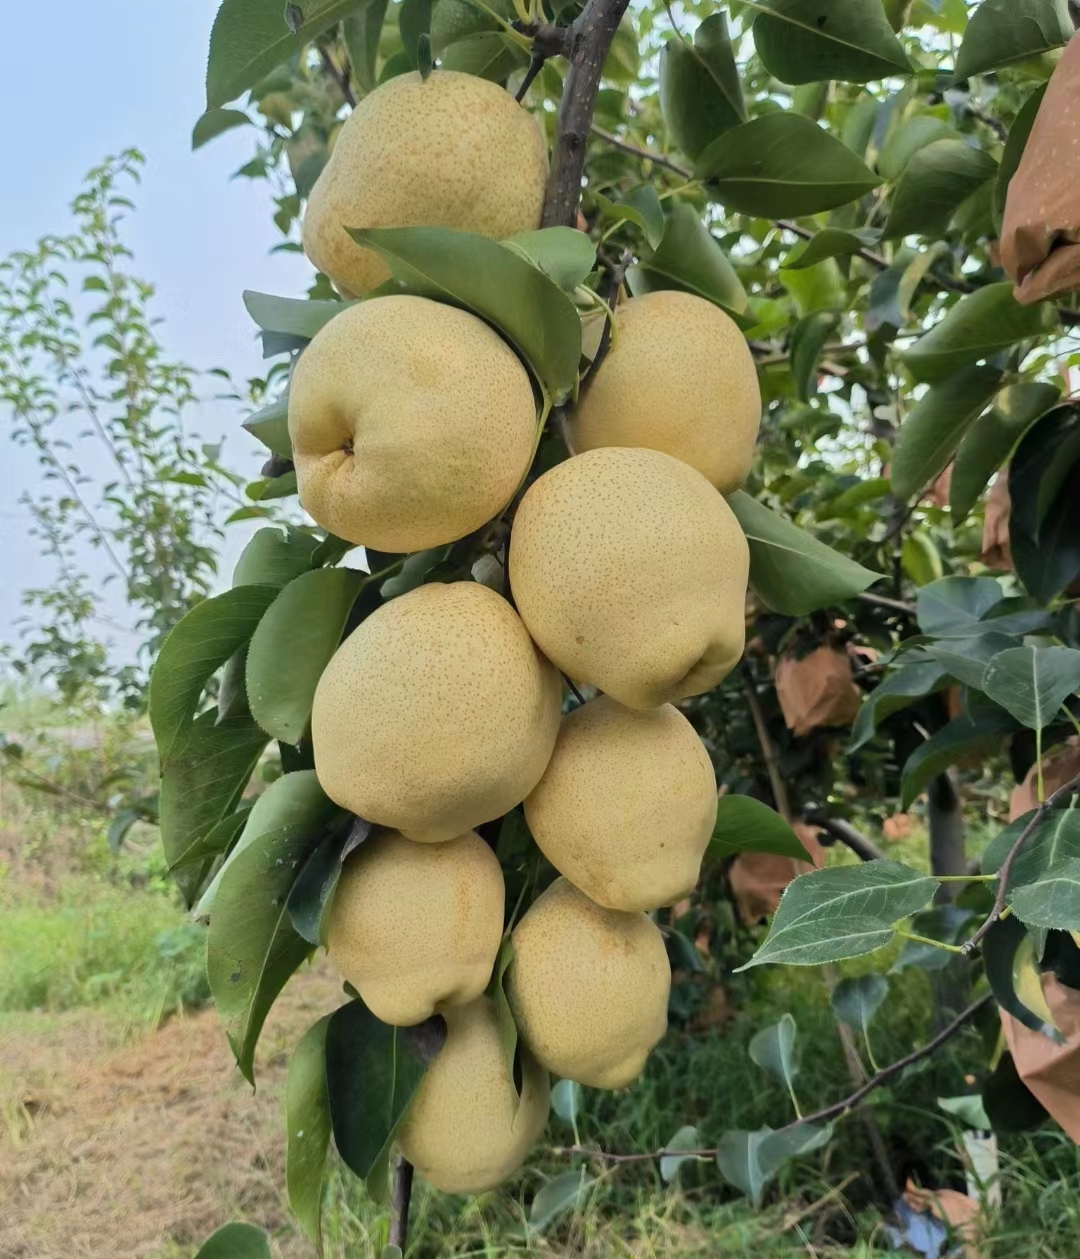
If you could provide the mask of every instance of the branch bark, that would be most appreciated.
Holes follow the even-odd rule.
[[[408,1231],[408,1218],[414,1171],[413,1165],[399,1154],[395,1160],[393,1171],[392,1198],[392,1213],[388,1240],[389,1244],[398,1246],[404,1254]]]
[[[570,28],[567,53],[570,65],[565,81],[543,215],[543,226],[575,226],[577,218],[586,151],[604,60],[629,0],[591,0]]]
[[[804,810],[804,817],[807,822],[822,829],[846,846],[864,861],[885,859],[885,854],[866,836],[845,820],[830,816],[823,809],[811,808]]]

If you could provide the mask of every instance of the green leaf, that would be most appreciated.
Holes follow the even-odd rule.
[[[763,1028],[752,1037],[748,1047],[749,1056],[754,1063],[774,1076],[784,1085],[790,1094],[794,1097],[794,1081],[798,1074],[798,1066],[793,1055],[797,1030],[796,1021],[790,1013],[785,1013],[776,1024]]]
[[[707,860],[716,861],[741,852],[763,852],[789,857],[812,864],[812,859],[789,824],[773,809],[752,797],[744,795],[724,794],[718,801],[717,818],[707,852]]]
[[[750,545],[750,582],[755,591],[770,608],[786,615],[799,616],[839,603],[861,592],[878,580],[880,576],[826,545],[754,499],[744,491],[738,491],[727,498]]]
[[[344,33],[353,73],[365,93],[370,93],[377,86],[376,71],[380,37],[389,0],[362,0],[344,20]]]
[[[731,263],[692,207],[685,202],[676,202],[671,207],[661,243],[652,255],[627,271],[627,280],[633,296],[654,291],[672,289],[693,293],[724,308],[738,317],[747,310],[747,295]]]
[[[300,21],[294,33],[286,22],[281,0],[222,0],[212,27],[206,77],[207,109],[229,102],[254,85],[270,71],[290,59],[304,46],[356,8],[356,0],[304,0]]]
[[[894,192],[884,231],[884,239],[897,239],[908,235],[937,236],[944,232],[953,214],[962,202],[995,175],[998,165],[989,154],[960,139],[942,138],[931,143],[914,154],[908,162]]]
[[[1023,306],[1015,301],[1011,281],[988,285],[961,299],[941,322],[920,338],[904,356],[904,361],[916,378],[933,383],[948,379],[956,370],[977,360],[987,358],[1024,340],[1039,337],[1052,328],[1056,320],[1054,309],[1046,305]]]
[[[266,1016],[288,979],[310,955],[313,947],[294,930],[285,903],[299,864],[306,856],[311,842],[308,836],[289,826],[259,835],[255,841],[236,851],[224,870],[216,894],[207,937],[207,973],[216,1006],[242,1075],[254,1084],[254,1052]]]
[[[487,992],[495,1004],[498,1028],[502,1050],[508,1069],[512,1071],[517,1049],[518,1036],[517,1029],[505,990],[505,976],[513,957],[513,945],[511,937],[507,932],[502,941],[496,959],[490,983]],[[519,814],[507,816],[517,816],[523,828],[524,823]]]
[[[970,19],[956,60],[955,79],[961,81],[1014,62],[1036,57],[1049,50],[1068,43],[1075,33],[1066,0],[983,0]]]
[[[314,553],[319,543],[311,534],[286,526],[262,528],[255,532],[242,553],[233,572],[233,586],[256,585],[282,587],[311,568]]]
[[[1011,1054],[1006,1051],[1002,1055],[994,1071],[984,1084],[982,1097],[985,1109],[995,1132],[1006,1133],[1029,1131],[1041,1126],[1048,1117],[1047,1111],[1020,1078]]]
[[[710,193],[729,209],[770,219],[816,214],[850,203],[878,187],[881,181],[847,146],[801,115],[783,111],[766,114],[725,133],[707,147],[696,162],[696,176],[709,182]]]
[[[377,252],[410,291],[462,306],[495,326],[514,346],[534,374],[545,394],[556,404],[564,400],[575,388],[581,349],[581,323],[573,303],[550,279],[517,255],[484,236],[442,228],[349,229],[349,234],[360,244]]]
[[[1002,154],[994,192],[994,216],[999,230],[1003,218],[1009,186],[1019,166],[1047,87],[1045,82],[1029,95],[1015,117]]]
[[[624,201],[613,201],[599,193],[594,193],[593,198],[603,219],[615,222],[631,222],[641,230],[649,247],[654,250],[658,249],[665,235],[666,225],[662,204],[654,187],[650,184],[643,184],[631,191]]]
[[[250,641],[247,664],[247,693],[252,715],[261,727],[278,740],[296,745],[306,732],[319,679],[339,645],[347,618],[366,576],[350,568],[324,568],[305,572],[285,586],[262,618]]]
[[[1036,542],[1040,541],[1044,522],[1065,486],[1072,480],[1075,467],[1080,460],[1080,410],[1074,404],[1066,403],[1044,416],[1023,439],[1015,454],[1010,470],[1010,494],[1012,498],[1012,518],[1016,525]]]
[[[759,12],[752,28],[756,49],[765,67],[783,83],[794,85],[831,80],[859,83],[912,73],[906,53],[886,19],[880,0],[762,0],[747,6]]]
[[[969,514],[993,475],[1005,461],[1015,445],[1031,425],[1054,406],[1060,395],[1060,388],[1052,383],[1024,381],[1000,390],[993,407],[978,419],[964,438],[956,454],[950,485],[950,509],[954,522],[959,523]]]
[[[718,1144],[717,1165],[724,1179],[744,1192],[756,1205],[760,1205],[763,1192],[783,1165],[791,1159],[821,1149],[831,1138],[833,1126],[799,1123],[777,1131],[766,1127],[753,1132],[738,1130],[725,1133]]]
[[[959,944],[965,936],[974,911],[954,905],[939,905],[915,915],[910,922],[910,933],[949,944]],[[912,966],[927,972],[936,972],[946,969],[956,959],[954,954],[930,944],[907,939],[890,969],[890,973],[899,973]]]
[[[974,365],[965,368],[930,389],[915,405],[902,423],[895,445],[891,471],[893,492],[899,498],[906,501],[925,489],[945,468],[960,442],[995,396],[1002,378],[1002,371],[988,365]]]
[[[160,797],[160,829],[166,862],[172,867],[198,839],[207,834],[234,809],[267,743],[267,737],[248,716],[237,716],[217,725],[215,711],[211,710],[196,718],[182,754],[172,759],[162,774]],[[177,871],[176,882],[188,904],[194,898],[208,870],[187,865]]]
[[[1022,724],[1033,730],[1041,730],[1057,719],[1061,706],[1066,698],[1080,689],[1080,650],[1056,646],[1043,647],[1021,646],[1002,651],[991,659],[985,669],[982,688],[990,698],[1007,710]]]
[[[432,10],[432,0],[402,0],[398,13],[400,35],[403,49],[411,65],[415,69],[420,67],[420,47],[421,39],[426,36],[430,41],[430,34]]]
[[[939,1107],[947,1113],[956,1117],[969,1127],[982,1131],[990,1131],[992,1126],[984,1107],[982,1097],[976,1094],[937,1099]]]
[[[726,15],[720,12],[709,15],[695,31],[693,42],[677,37],[670,38],[661,51],[659,77],[661,113],[668,133],[678,148],[693,161],[718,136],[745,121],[746,113],[740,78],[728,32]]]
[[[1080,814],[1071,809],[1055,809],[1046,814],[1029,836],[1015,858],[1010,870],[1008,888],[1009,892],[1037,882],[1065,862],[1080,859]],[[1034,815],[1030,812],[1013,822],[992,841],[983,856],[982,863],[983,873],[998,873],[1009,853]]]
[[[246,494],[252,499],[258,501],[287,497],[297,494],[298,490],[297,475],[295,471],[290,471],[280,475],[251,483],[245,489]]]
[[[981,632],[980,623],[989,612],[1003,601],[1004,593],[1000,583],[992,577],[973,578],[950,576],[922,588],[917,595],[916,610],[919,629],[930,637],[971,637]]]
[[[193,865],[200,869],[205,868],[209,860],[227,853],[241,834],[251,811],[251,807],[244,807],[230,814],[200,836],[169,865],[170,874],[174,874],[182,868]]]
[[[691,1151],[701,1148],[701,1141],[696,1126],[686,1125],[679,1128],[671,1138],[664,1143],[663,1149],[670,1151]],[[659,1167],[661,1178],[666,1185],[675,1181],[681,1168],[688,1162],[702,1161],[700,1156],[674,1153],[664,1155],[660,1160]]]
[[[292,450],[288,429],[288,398],[286,393],[254,413],[245,420],[242,427],[274,454],[291,460]]]
[[[259,796],[251,810],[243,831],[224,863],[200,899],[194,911],[196,917],[205,918],[211,914],[219,885],[230,864],[263,835],[286,828],[309,841],[311,849],[315,847],[324,831],[341,811],[321,790],[314,770],[301,770],[285,774],[274,782]]]
[[[445,70],[451,70],[502,83],[516,70],[528,65],[528,53],[501,31],[494,31],[477,34],[452,44],[440,60],[440,67]]]
[[[578,1115],[581,1109],[583,1097],[583,1088],[578,1082],[567,1079],[559,1079],[551,1089],[551,1105],[557,1116],[572,1127],[576,1127]]]
[[[960,683],[976,690],[982,690],[986,666],[993,657],[1015,645],[1015,641],[1007,635],[990,631],[970,638],[948,639],[941,643],[930,645],[926,649],[948,673]]]
[[[1010,470],[1010,491],[1012,498],[1012,513],[1010,521],[1010,541],[1017,574],[1033,597],[1045,604],[1051,601],[1080,574],[1080,464],[1067,465],[1068,480],[1041,521],[1037,539],[1023,527],[1023,519],[1037,510],[1041,487],[1016,474],[1020,458],[1019,451]],[[1033,435],[1029,434],[1021,444],[1021,452]],[[1037,431],[1045,420],[1036,425]],[[1016,492],[1012,493],[1015,480]]]
[[[331,1014],[326,1040],[326,1076],[334,1140],[341,1158],[354,1174],[363,1180],[377,1173],[388,1156],[393,1136],[429,1065],[446,1040],[445,1022],[437,1016],[413,1028],[396,1028],[381,1022],[358,999]]]
[[[323,326],[353,303],[328,300],[311,300],[280,297],[246,289],[243,293],[244,305],[253,321],[265,332],[280,333],[311,340]]]
[[[233,1222],[218,1229],[200,1248],[194,1259],[271,1259],[271,1253],[267,1237],[261,1229],[247,1223]]]
[[[589,276],[596,264],[596,246],[586,233],[569,227],[557,226],[536,231],[519,233],[501,242],[503,246],[510,249],[543,273],[565,292],[572,293]]]
[[[289,1062],[286,1090],[286,1116],[287,1134],[286,1179],[290,1207],[304,1233],[322,1255],[321,1215],[326,1173],[326,1160],[331,1132],[325,1061],[325,1047],[330,1015],[326,1015],[311,1026],[295,1048]]]
[[[936,892],[937,880],[892,860],[876,860],[857,866],[820,869],[797,877],[784,892],[766,940],[741,971],[760,964],[780,962],[795,965],[819,965],[872,952],[892,940],[894,923],[924,908]]]
[[[981,713],[976,717],[966,713],[956,717],[922,744],[908,759],[904,766],[901,785],[901,808],[906,810],[937,775],[952,766],[960,759],[969,755],[976,756],[1000,750],[1003,736],[1015,728],[1014,722],[1005,712],[995,711]]]
[[[864,1040],[868,1040],[870,1023],[888,995],[889,987],[888,980],[880,974],[867,974],[859,977],[843,979],[834,988],[830,998],[830,1003],[834,1016],[841,1022],[862,1034]]]
[[[166,768],[184,749],[193,730],[193,720],[202,700],[207,681],[250,637],[278,592],[273,586],[259,585],[234,589],[196,605],[167,636],[152,670],[149,691],[149,716],[162,766]]]
[[[982,953],[986,976],[998,1005],[1025,1026],[1046,1036],[1057,1044],[1063,1043],[1063,1038],[1056,1028],[1026,1004],[1018,989],[1018,983],[1025,969],[1030,973],[1033,963],[1034,951],[1031,936],[1017,915],[997,920],[982,942]]]
[[[791,370],[798,398],[807,403],[817,391],[817,364],[826,343],[839,326],[841,315],[837,310],[818,310],[808,315],[797,324],[791,336],[790,347]]]
[[[552,1221],[565,1211],[578,1207],[583,1203],[594,1180],[582,1169],[564,1173],[546,1182],[536,1194],[530,1207],[529,1218],[529,1228],[541,1233]]]
[[[347,825],[329,829],[325,837],[311,853],[297,874],[288,896],[287,905],[295,931],[312,945],[326,945],[325,922],[342,873],[344,851],[351,837]],[[352,829],[355,836],[357,827],[361,828],[357,840],[362,843],[371,830],[371,824],[358,820]]]
[[[883,145],[876,164],[878,172],[889,181],[897,180],[915,155],[936,141],[947,138],[956,139],[959,135],[950,124],[933,114],[918,114],[905,120],[891,132]]]
[[[920,662],[913,664],[906,664],[892,673],[872,691],[862,704],[853,726],[849,752],[856,752],[873,738],[879,724],[892,714],[937,691],[947,684],[946,670],[934,662]]]
[[[853,231],[836,228],[826,228],[816,233],[811,239],[803,242],[786,255],[782,264],[783,270],[799,270],[811,267],[830,258],[846,257],[857,253],[862,249],[871,248],[881,240],[880,232],[872,229]]]
[[[252,121],[247,114],[240,110],[220,109],[209,109],[197,121],[192,131],[191,148],[196,150],[217,136],[231,129],[244,125],[252,125]]]

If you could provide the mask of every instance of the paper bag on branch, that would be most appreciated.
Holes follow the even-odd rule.
[[[1043,784],[1044,798],[1080,775],[1080,740],[1075,736],[1071,736],[1064,745],[1043,757]],[[1037,807],[1037,765],[1033,764],[1022,782],[1016,786],[1010,796],[1009,817],[1010,822]]]
[[[821,646],[800,659],[788,656],[782,658],[776,667],[775,684],[779,703],[787,726],[796,736],[801,737],[818,728],[851,725],[859,711],[862,696],[853,678],[850,656],[845,652],[828,646]]]
[[[813,865],[791,858],[767,853],[740,853],[733,862],[729,872],[729,881],[740,920],[750,925],[772,915],[777,909],[782,893],[794,878],[815,868],[820,868],[824,862],[824,851],[816,838],[820,830],[801,821],[793,823],[793,828],[802,844],[813,859]]]
[[[1009,185],[1001,234],[1001,255],[1005,270],[1016,285],[1015,296],[1020,303],[1031,304],[1080,289],[1080,38],[1071,40],[1051,78],[1017,170]]]
[[[981,553],[980,558],[989,569],[1011,572],[1014,567],[1010,541],[1010,526],[1011,504],[1008,487],[1008,469],[999,473],[986,500]]]
[[[1051,1116],[1074,1142],[1080,1146],[1080,991],[1066,987],[1050,972],[1042,974],[1043,991],[1053,1022],[1066,1039],[1064,1044],[1056,1043],[1041,1033],[1025,1027],[1005,1011],[1001,1011],[1001,1018],[1007,1042],[1020,1078]]]

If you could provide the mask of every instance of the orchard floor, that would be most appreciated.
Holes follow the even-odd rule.
[[[213,1009],[173,1016],[154,1032],[123,1026],[102,1009],[82,1009],[59,1014],[32,1012],[0,1015],[0,1255],[6,1259],[145,1259],[190,1253],[220,1224],[235,1217],[252,1219],[276,1234],[280,1259],[311,1255],[310,1248],[290,1231],[284,1199],[284,1131],[281,1110],[288,1049],[316,1017],[336,1002],[341,989],[325,966],[298,975],[271,1014],[260,1047],[256,1093],[238,1074]]]

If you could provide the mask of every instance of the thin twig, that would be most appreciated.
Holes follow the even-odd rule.
[[[408,1231],[408,1216],[411,1197],[414,1167],[404,1156],[398,1155],[395,1160],[393,1170],[392,1201],[392,1213],[388,1240],[389,1244],[398,1246],[404,1254]]]
[[[593,377],[610,350],[613,332],[613,314],[626,273],[633,262],[633,255],[627,250],[623,250],[617,262],[610,262],[604,257],[600,258],[605,270],[605,277],[600,294],[610,314],[606,317],[597,351],[589,367],[586,382]]]
[[[865,592],[861,592],[855,596],[857,600],[891,609],[914,617],[917,608],[908,603],[888,597]]]
[[[515,95],[515,99],[518,103],[522,102],[533,82],[542,69],[547,59],[545,55],[538,52],[534,47],[530,57],[530,62],[519,88]]]
[[[774,746],[768,731],[763,712],[758,699],[752,676],[744,663],[740,670],[744,690],[764,759],[777,811],[790,825],[793,819],[789,798]]]
[[[110,814],[114,811],[107,803],[84,796],[67,788],[33,769],[5,750],[3,750],[4,759],[21,774],[30,776],[42,784],[44,788],[51,792],[64,796],[79,804],[104,814]]]
[[[339,88],[347,104],[353,109],[357,104],[357,99],[351,84],[348,69],[338,67],[325,46],[319,45],[319,51],[320,59],[324,69],[333,80]]]
[[[591,128],[592,134],[618,150],[668,169],[679,176],[688,180],[693,179],[693,172],[672,159],[648,149],[636,146],[593,124]]]
[[[1012,846],[998,872],[998,885],[993,906],[985,921],[961,947],[962,953],[969,956],[976,950],[997,921],[1002,917],[1008,892],[1009,879],[1015,862],[1021,850],[1047,814],[1062,800],[1080,791],[1080,775],[1056,790],[1036,808],[1033,815]]]
[[[925,1045],[877,1072],[862,1085],[843,1100],[795,1120],[776,1131],[786,1132],[807,1124],[822,1124],[847,1116],[868,1096],[911,1066],[932,1054],[955,1035],[994,998],[988,991],[959,1014]],[[582,1146],[572,1146],[553,1149],[552,1154],[590,1157],[615,1164],[624,1164],[654,1161],[669,1156],[715,1158],[718,1152],[717,1147],[691,1150],[663,1149],[646,1153],[628,1154],[617,1154]]]

